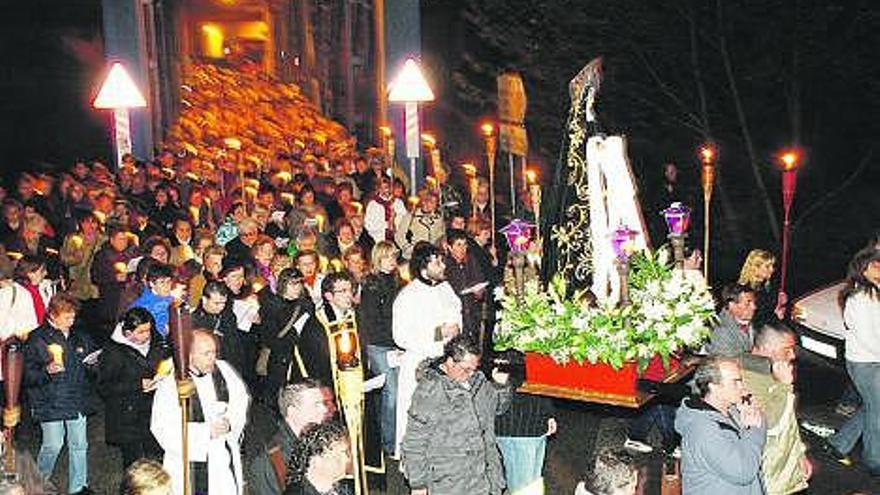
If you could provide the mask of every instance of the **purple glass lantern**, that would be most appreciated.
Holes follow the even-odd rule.
[[[686,206],[679,202],[673,202],[670,206],[661,212],[663,215],[667,225],[670,234],[679,236],[684,234],[688,230],[690,218],[690,209]]]
[[[507,241],[509,248],[512,253],[519,253],[524,252],[529,248],[531,241],[531,233],[535,226],[521,219],[514,219],[506,226],[502,228],[499,232],[503,234]]]
[[[633,249],[632,245],[637,233],[636,231],[631,229],[625,225],[621,225],[611,233],[611,243],[614,254],[617,259],[623,261],[627,261]]]

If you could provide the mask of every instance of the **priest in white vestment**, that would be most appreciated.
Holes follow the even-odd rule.
[[[445,265],[442,250],[424,241],[415,244],[410,262],[410,272],[414,279],[400,291],[392,306],[392,329],[394,341],[404,352],[400,362],[396,417],[396,448],[398,452],[406,428],[408,411],[416,384],[416,369],[423,360],[442,356],[444,343],[460,332],[462,323],[461,300],[445,278]]]
[[[192,331],[189,360],[190,366],[189,372],[195,386],[195,394],[189,399],[188,439],[189,481],[192,495],[244,495],[244,486],[240,443],[247,419],[250,397],[244,383],[235,369],[224,361],[217,359],[217,341],[211,332],[196,329]],[[176,383],[172,376],[161,381],[155,393],[151,421],[151,431],[165,452],[163,466],[171,476],[174,495],[183,495],[183,464],[181,414]]]

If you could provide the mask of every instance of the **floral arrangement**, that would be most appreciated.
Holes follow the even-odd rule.
[[[566,282],[559,274],[551,280],[545,291],[536,280],[526,282],[522,299],[511,293],[499,293],[501,306],[500,321],[494,335],[496,350],[515,349],[546,354],[562,364],[570,360],[605,363],[619,370],[626,362],[638,361],[640,371],[644,369],[655,355],[659,355],[667,366],[669,355],[686,347],[698,347],[710,334],[709,324],[715,320],[715,303],[707,285],[699,273],[675,269],[669,260],[668,250],[660,249],[656,253],[642,252],[634,254],[630,260],[629,288],[630,304],[623,307],[610,304],[593,304],[588,291],[578,291],[568,298]]]

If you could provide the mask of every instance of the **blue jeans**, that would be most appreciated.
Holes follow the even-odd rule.
[[[853,450],[857,441],[861,437],[863,446],[862,461],[873,474],[880,474],[880,363],[865,363],[846,361],[848,372],[862,400],[862,404],[853,415],[843,424],[839,430],[829,441],[838,450],[843,453],[848,453]]]
[[[68,493],[76,493],[88,485],[88,474],[87,453],[88,449],[87,430],[87,417],[81,414],[76,419],[45,422],[41,422],[42,434],[42,442],[37,459],[37,467],[40,474],[47,478],[52,475],[57,458],[64,444],[66,431],[68,451],[69,470],[68,477]]]
[[[496,441],[501,452],[504,465],[505,476],[508,492],[512,493],[534,481],[542,476],[546,447],[546,436],[539,437],[497,437]]]
[[[391,347],[372,345],[367,345],[367,357],[370,369],[375,375],[385,374],[385,383],[381,393],[380,422],[381,435],[383,450],[387,453],[394,453],[396,440],[396,410],[398,383],[398,368],[391,368],[388,363],[387,356],[388,352],[395,349]]]

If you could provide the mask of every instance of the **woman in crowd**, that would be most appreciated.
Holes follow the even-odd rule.
[[[68,449],[68,494],[92,494],[88,487],[88,463],[87,416],[90,412],[89,399],[91,386],[87,374],[87,367],[95,366],[97,359],[96,348],[86,334],[73,330],[78,310],[78,301],[66,293],[59,293],[48,303],[46,323],[30,334],[24,349],[24,373],[23,384],[30,402],[30,409],[34,420],[40,423],[42,431],[42,442],[37,459],[38,469],[45,478],[51,476],[58,456],[66,441]]]
[[[784,318],[787,295],[777,290],[777,284],[773,279],[776,263],[776,256],[768,251],[760,249],[753,249],[749,253],[740,271],[738,283],[749,287],[755,291],[757,308],[752,321],[753,327],[758,328],[768,322]]]
[[[97,252],[91,267],[91,280],[98,288],[99,295],[97,303],[98,311],[95,319],[99,326],[98,335],[107,336],[115,323],[121,295],[127,280],[127,264],[134,256],[134,249],[130,247],[128,234],[124,227],[114,225],[109,228],[108,235],[108,240]]]
[[[16,278],[20,285],[28,292],[37,320],[37,325],[42,325],[45,320],[46,308],[56,291],[55,285],[52,281],[47,279],[47,269],[45,259],[39,256],[27,255],[19,260],[16,266]]]
[[[254,283],[256,292],[265,287],[269,287],[271,291],[275,291],[277,281],[271,267],[276,250],[275,240],[263,233],[257,237],[251,249],[251,253],[254,259],[255,275],[255,281]]]
[[[845,352],[847,370],[862,400],[862,405],[829,440],[830,445],[837,450],[835,454],[844,456],[853,450],[860,437],[863,445],[861,461],[874,476],[880,475],[880,252],[871,246],[858,252],[850,263],[845,286],[840,295],[847,330]]]
[[[276,290],[263,290],[259,295],[261,322],[258,335],[260,350],[257,365],[258,375],[265,376],[264,398],[270,403],[277,397],[278,391],[288,380],[291,375],[296,376],[300,374],[299,370],[291,370],[291,366],[297,366],[294,357],[294,350],[299,335],[307,321],[314,317],[314,306],[304,290],[302,273],[294,268],[287,268],[280,272]]]
[[[401,353],[395,345],[392,333],[392,309],[394,300],[401,286],[397,268],[397,259],[399,252],[395,245],[388,241],[379,241],[372,250],[372,272],[365,278],[361,287],[360,304],[357,309],[358,330],[362,340],[362,345],[366,345],[366,352],[371,372],[375,375],[385,374],[385,384],[382,390],[380,422],[383,449],[386,453],[393,454],[395,450],[396,429],[397,369],[393,362]]]
[[[98,289],[92,282],[90,278],[90,271],[95,254],[99,247],[104,241],[98,220],[91,211],[76,210],[77,230],[65,238],[60,254],[62,263],[67,267],[67,273],[69,281],[69,291],[81,302],[89,301],[98,297]]]
[[[147,457],[157,458],[161,452],[149,429],[153,394],[158,382],[165,376],[159,373],[159,364],[163,357],[163,352],[156,334],[153,316],[145,308],[135,307],[128,310],[121,318],[104,349],[99,368],[99,390],[104,399],[105,411],[105,440],[109,444],[118,446],[122,451],[123,467],[127,467],[140,458]]]

